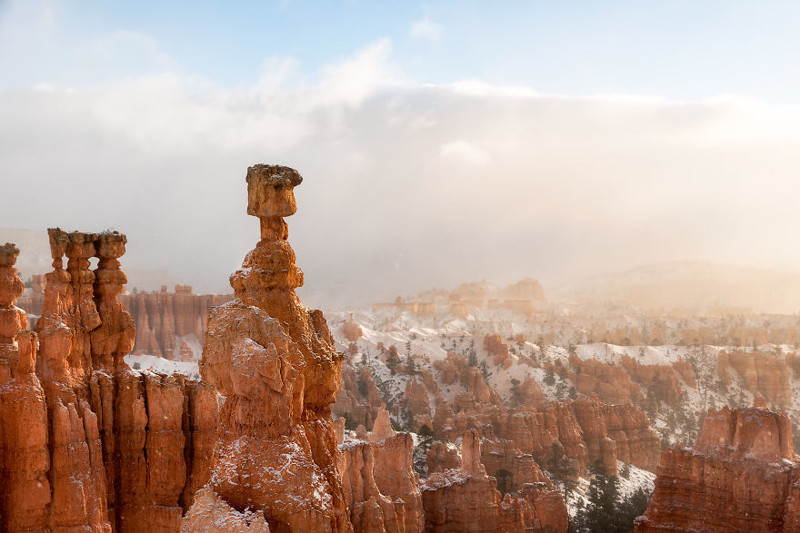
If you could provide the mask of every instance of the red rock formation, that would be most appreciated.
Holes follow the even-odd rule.
[[[425,510],[425,531],[521,532],[525,531],[566,532],[568,521],[566,506],[558,493],[537,468],[531,473],[540,480],[525,484],[520,492],[513,496],[509,494],[502,500],[496,488],[496,479],[486,475],[486,470],[481,462],[481,444],[477,431],[471,430],[464,435],[462,446],[462,468],[434,472],[423,482],[422,493]]]
[[[0,477],[3,481],[3,488],[0,492],[0,531],[30,531],[43,530],[48,522],[48,506],[51,500],[50,483],[47,476],[50,466],[46,401],[40,382],[34,372],[36,361],[38,340],[35,334],[27,330],[26,313],[13,305],[23,291],[23,284],[14,267],[19,251],[14,245],[8,243],[0,249]]]
[[[483,440],[481,447],[481,461],[489,474],[496,478],[498,482],[498,489],[505,493],[521,489],[524,485],[532,483],[549,483],[548,479],[541,471],[532,455],[523,453],[518,449],[513,441],[505,440]]]
[[[432,532],[457,531],[492,532],[497,531],[500,520],[500,495],[495,488],[495,479],[487,476],[480,462],[480,441],[476,432],[473,430],[466,433],[462,447],[462,469],[433,473],[423,482],[422,493],[425,512],[425,529]]]
[[[381,407],[377,414],[374,426],[369,438],[371,442],[382,442],[396,434],[392,426],[388,411],[385,408]]]
[[[426,452],[426,456],[428,473],[440,472],[451,469],[458,469],[461,464],[461,459],[455,446],[447,444],[436,440]]]
[[[199,295],[193,294],[191,285],[176,285],[174,292],[168,292],[165,286],[158,292],[127,294],[120,296],[121,302],[129,309],[135,320],[137,335],[133,353],[153,355],[169,359],[184,360],[198,360],[201,353],[194,353],[204,336],[208,314],[212,307],[219,306],[231,299],[232,295]]]
[[[617,459],[649,471],[655,471],[660,455],[660,441],[657,434],[651,427],[646,414],[637,407],[632,405],[603,405],[601,409],[607,433],[607,437],[614,441]]]
[[[793,451],[790,423],[786,415],[757,407],[731,410],[726,407],[718,411],[711,411],[705,419],[703,431],[694,448],[671,447],[663,453],[658,468],[654,492],[645,515],[637,519],[636,531],[640,533],[660,531],[746,531],[751,532],[798,531],[800,526],[800,462]]]
[[[431,430],[433,425],[428,398],[428,393],[425,385],[417,381],[414,376],[407,382],[405,390],[404,397],[406,403],[405,407],[412,417],[412,431],[418,431],[423,425],[427,425]]]
[[[582,359],[572,353],[569,359],[570,366],[574,369],[575,374],[572,378],[578,392],[589,396],[596,394],[601,401],[608,403],[630,403],[639,401],[642,395],[640,386],[632,381],[621,366],[607,364],[593,359]]]
[[[199,490],[196,494],[194,506],[195,512],[187,518],[184,524],[184,531],[208,533],[269,533],[270,529],[262,511],[255,511],[247,510],[240,512],[233,508],[223,500],[211,489],[206,487]],[[213,521],[207,518],[213,516]]]
[[[448,352],[445,360],[438,360],[433,363],[434,368],[440,372],[439,377],[443,384],[447,385],[455,383],[464,372],[468,365],[466,359],[459,355],[451,352]]]
[[[413,439],[406,433],[396,434],[392,428],[387,411],[381,408],[376,419],[374,431],[364,436],[368,442],[362,440],[345,442],[339,446],[338,469],[343,481],[343,490],[350,514],[351,521],[356,532],[421,532],[424,525],[423,510],[418,478],[412,468]]]
[[[424,524],[424,513],[418,478],[413,469],[413,439],[409,433],[399,433],[375,444],[374,439],[376,468],[374,475],[377,486],[381,492],[392,498],[394,502],[403,501],[402,512],[406,532],[422,531]]]
[[[361,327],[354,319],[353,315],[351,313],[349,320],[344,323],[342,327],[342,332],[345,338],[349,341],[353,343],[355,342],[363,336],[363,332]]]
[[[204,379],[215,385],[228,398],[220,411],[220,434],[208,487],[226,504],[240,512],[249,509],[263,513],[272,529],[298,531],[351,531],[341,479],[337,470],[336,438],[330,408],[337,391],[343,354],[335,352],[333,340],[321,312],[306,310],[296,296],[295,289],[303,284],[303,274],[295,264],[295,254],[287,242],[288,230],[283,218],[296,212],[293,188],[302,181],[300,174],[288,167],[258,165],[248,168],[248,213],[259,217],[261,224],[261,241],[245,258],[242,269],[231,276],[235,296],[233,300],[213,310],[209,318],[200,368]],[[189,521],[199,520],[203,509],[199,506],[190,510]]]
[[[544,428],[552,435],[556,437],[567,457],[573,462],[576,467],[578,476],[586,472],[589,463],[589,457],[588,448],[583,439],[583,432],[577,419],[575,412],[570,404],[560,403],[549,406],[544,413]]]
[[[655,397],[669,404],[675,404],[680,397],[682,390],[680,383],[672,366],[668,365],[644,365],[624,354],[621,358],[621,365],[626,370],[633,380],[645,386],[655,394]]]
[[[615,471],[617,459],[651,470],[655,468],[660,452],[660,442],[656,433],[651,429],[646,415],[635,405],[606,405],[594,399],[585,398],[574,402],[557,403],[541,409],[522,407],[510,409],[504,406],[471,406],[472,410],[453,414],[447,402],[442,399],[438,400],[434,423],[437,437],[454,442],[459,432],[476,429],[483,438],[490,440],[502,439],[512,441],[521,453],[531,455],[540,464],[549,464],[557,454],[564,453],[576,467],[576,475],[584,475],[589,464],[600,459],[611,472]]]
[[[335,403],[331,406],[333,413],[340,417],[346,417],[353,424],[371,428],[380,408],[383,404],[380,393],[375,383],[369,368],[363,366],[357,376],[355,368],[350,365],[342,365],[341,380]]]
[[[98,327],[91,331],[91,346],[93,367],[97,369],[120,370],[126,366],[122,358],[133,349],[135,334],[135,323],[133,318],[118,298],[124,290],[124,285],[127,281],[125,274],[121,271],[119,259],[125,252],[126,237],[117,232],[100,234],[97,238],[97,253],[99,260],[95,273],[96,281],[94,291],[97,302],[97,309],[100,320]]]
[[[544,405],[545,401],[544,392],[540,384],[534,378],[526,378],[521,384],[517,386],[517,393],[521,405],[536,407],[540,407]]]
[[[689,387],[693,388],[697,388],[697,378],[694,369],[691,364],[684,360],[679,360],[672,363],[673,368]]]
[[[785,358],[780,358],[770,354],[736,351],[731,353],[721,352],[718,358],[718,363],[721,377],[729,383],[727,368],[732,367],[741,377],[746,388],[755,395],[762,395],[771,405],[784,406],[790,405],[791,391],[789,379],[789,369]]]
[[[617,462],[616,443],[609,438],[604,418],[602,412],[602,406],[596,398],[591,399],[583,397],[572,403],[572,409],[581,428],[588,455],[588,463],[596,464],[609,475],[617,475]]]
[[[216,392],[210,387],[178,377],[132,373],[122,360],[131,348],[135,334],[132,318],[118,299],[126,280],[117,260],[124,254],[125,236],[115,232],[92,234],[49,229],[54,270],[47,275],[42,314],[36,325],[37,334],[17,330],[9,344],[6,333],[25,324],[23,313],[12,306],[13,299],[0,298],[0,426],[2,474],[7,486],[0,497],[1,529],[11,531],[106,531],[179,530],[183,511],[191,502],[194,491],[208,480],[210,458],[216,438]],[[7,253],[0,253],[0,296],[9,278],[14,294],[20,293],[3,260]],[[89,257],[99,257],[97,270],[89,271]],[[17,325],[2,327],[8,316],[15,316]],[[70,258],[65,271],[63,267],[64,253]]]
[[[509,350],[507,345],[502,340],[500,336],[496,334],[484,336],[483,347],[492,358],[494,365],[503,366],[508,369],[512,362],[509,358]]]

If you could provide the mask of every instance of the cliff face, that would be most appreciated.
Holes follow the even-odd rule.
[[[245,258],[242,269],[230,276],[235,296],[230,302],[213,310],[209,318],[200,367],[203,378],[217,387],[227,398],[221,410],[219,439],[206,492],[212,500],[222,502],[239,512],[250,510],[263,514],[273,531],[351,531],[341,480],[337,470],[336,438],[329,406],[334,402],[340,379],[340,366],[344,355],[335,351],[332,337],[321,312],[306,310],[296,296],[295,289],[303,284],[303,274],[295,264],[295,254],[287,242],[288,230],[283,218],[296,212],[293,188],[303,180],[295,170],[286,167],[258,165],[248,168],[248,212],[261,220],[261,240]],[[198,505],[191,509],[187,523],[202,523],[204,510]]]
[[[125,236],[118,233],[67,233],[57,229],[49,230],[54,270],[47,275],[42,313],[34,332],[22,330],[26,325],[24,313],[12,306],[21,284],[13,266],[14,247],[6,247],[0,256],[0,336],[0,439],[0,465],[6,485],[0,500],[0,520],[4,531],[107,531],[176,530],[197,486],[204,484],[209,475],[209,461],[216,435],[216,395],[213,388],[178,377],[133,373],[122,360],[132,347],[135,334],[134,321],[118,298],[127,280],[118,263],[125,250]],[[91,257],[99,258],[96,270],[89,270]],[[64,254],[69,259],[64,270]]]
[[[410,434],[404,433],[397,434],[392,430],[387,410],[381,410],[376,421],[375,430],[367,436],[367,441],[356,440],[344,442],[339,447],[338,469],[343,481],[344,493],[355,533],[388,532],[410,533],[423,531],[424,515],[418,477],[412,470],[413,441]],[[344,441],[343,435],[338,439]]]
[[[771,405],[785,406],[789,405],[791,400],[791,393],[788,358],[779,358],[770,354],[736,351],[719,353],[718,366],[720,376],[726,383],[730,383],[731,375],[729,368],[733,368],[741,378],[745,387],[755,395],[763,396]]]
[[[731,410],[726,407],[718,411],[711,411],[705,419],[703,431],[694,448],[673,447],[663,452],[658,469],[654,492],[645,515],[637,519],[636,532],[643,533],[653,531],[743,531],[756,532],[779,531],[798,531],[800,524],[800,460],[794,455],[790,424],[787,415],[758,407]]]

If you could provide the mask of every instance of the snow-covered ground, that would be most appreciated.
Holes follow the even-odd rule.
[[[352,313],[353,318],[362,327],[363,337],[357,341],[358,353],[350,357],[350,364],[357,367],[365,363],[369,365],[380,389],[390,403],[400,399],[409,377],[402,369],[409,353],[414,354],[416,370],[428,370],[437,380],[442,396],[450,402],[465,388],[458,382],[448,385],[440,381],[434,363],[447,357],[448,350],[468,358],[473,352],[479,363],[485,362],[486,381],[507,403],[511,398],[513,384],[531,377],[541,385],[547,401],[563,400],[575,394],[574,383],[555,374],[553,384],[545,384],[545,367],[551,364],[568,366],[570,348],[580,359],[593,359],[609,364],[619,364],[625,355],[642,365],[670,365],[678,361],[690,363],[697,376],[697,387],[691,387],[679,376],[684,394],[677,405],[660,404],[656,410],[654,426],[664,441],[692,443],[698,432],[704,415],[709,409],[726,406],[752,405],[754,394],[746,388],[742,377],[731,368],[729,385],[723,387],[717,370],[719,354],[724,351],[752,351],[754,347],[665,345],[647,346],[622,346],[606,343],[542,343],[538,334],[543,332],[541,323],[507,311],[472,309],[465,319],[445,314],[421,316],[409,311],[383,308],[360,310]],[[484,334],[498,333],[509,346],[511,365],[507,368],[495,366],[482,346]],[[341,327],[351,316],[351,312],[329,312],[326,317],[339,349],[345,351],[350,343],[342,337]],[[800,422],[800,379],[790,368],[789,373],[792,396],[791,404],[783,407],[795,423]],[[789,353],[797,353],[797,347],[786,345],[762,344],[755,349],[782,359]],[[399,371],[392,375],[378,347],[381,343],[387,351],[393,344],[399,353]],[[622,316],[619,323],[637,324],[638,318]],[[758,320],[746,318],[736,319],[743,325],[757,325]],[[683,319],[684,325],[694,326],[706,319]],[[565,317],[562,328],[567,332],[575,326]],[[521,342],[510,340],[518,332],[529,339]],[[555,335],[565,339],[580,337],[573,332]],[[665,319],[665,330],[679,326]],[[791,318],[771,318],[773,322],[783,323]]]
[[[656,476],[654,473],[638,468],[633,465],[617,461],[617,468],[620,473],[617,477],[618,487],[618,497],[620,501],[628,498],[640,488],[647,494],[651,494],[654,488],[654,483]],[[579,478],[576,488],[568,495],[567,501],[568,509],[570,516],[574,518],[580,508],[585,508],[589,506],[589,489],[591,481],[589,478]],[[627,477],[621,474],[627,470]]]
[[[196,361],[188,362],[173,361],[150,355],[138,355],[128,354],[124,359],[127,364],[134,370],[141,371],[151,371],[164,374],[182,374],[191,379],[200,379],[198,364]]]

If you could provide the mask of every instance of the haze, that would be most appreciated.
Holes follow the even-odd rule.
[[[109,3],[10,1],[0,7],[0,164],[4,201],[0,227],[42,230],[51,225],[94,232],[112,227],[128,234],[129,246],[122,268],[163,270],[203,291],[228,291],[227,278],[258,238],[258,220],[246,215],[245,171],[253,162],[282,163],[298,169],[306,179],[296,191],[300,211],[289,220],[290,238],[306,276],[305,298],[315,304],[340,305],[391,298],[396,294],[483,278],[505,283],[524,277],[538,277],[546,286],[595,273],[680,258],[800,268],[800,249],[792,244],[800,216],[797,208],[800,129],[797,3],[641,2],[571,3],[569,8],[542,2],[405,4],[394,9],[355,1],[324,4],[285,2],[254,7],[136,4],[138,11]]]

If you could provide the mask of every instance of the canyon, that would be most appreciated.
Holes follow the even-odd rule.
[[[699,317],[639,316],[623,324],[613,310],[593,315],[559,315],[533,278],[499,288],[480,282],[359,309],[328,312],[307,309],[295,293],[305,282],[289,240],[286,218],[297,211],[294,190],[303,178],[289,167],[256,164],[247,170],[248,214],[259,218],[260,239],[230,279],[233,295],[199,295],[186,285],[149,293],[125,293],[126,275],[120,268],[128,240],[122,233],[48,230],[53,270],[25,287],[14,265],[21,251],[10,243],[0,248],[0,524],[6,531],[251,531],[409,532],[434,531],[565,532],[590,500],[589,482],[601,475],[620,480],[622,500],[639,489],[654,493],[635,530],[797,531],[799,470],[791,427],[800,415],[800,355],[793,346],[791,317]]]

